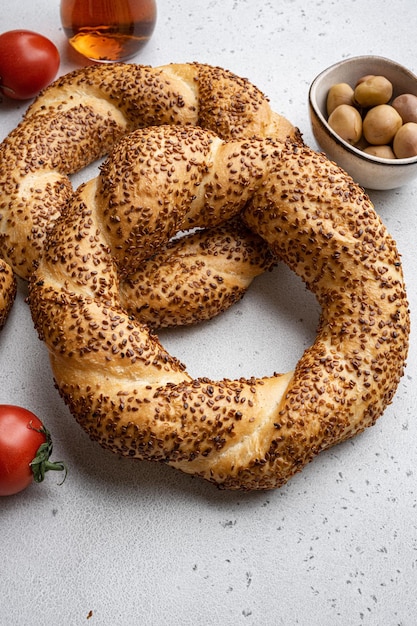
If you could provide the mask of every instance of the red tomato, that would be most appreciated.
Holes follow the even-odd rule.
[[[60,64],[60,57],[57,48],[49,39],[35,32],[24,30],[14,30],[0,34],[0,90],[10,98],[22,100],[33,98],[55,78]]]
[[[53,463],[48,460],[52,451],[52,443],[50,435],[41,422],[34,414],[23,408],[11,405],[0,405],[0,496],[12,495],[21,491],[34,481],[41,483],[47,470],[53,470],[66,471],[65,465],[61,462]]]

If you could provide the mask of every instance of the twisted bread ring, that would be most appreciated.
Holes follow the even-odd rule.
[[[395,244],[362,190],[337,166],[305,146],[258,139],[224,142],[202,129],[159,128],[136,132],[122,141],[97,178],[79,188],[49,238],[47,249],[30,283],[30,304],[35,326],[48,348],[57,387],[77,420],[92,438],[111,450],[130,457],[160,461],[230,489],[267,489],[281,486],[319,452],[352,436],[374,423],[392,399],[403,372],[408,347],[409,313],[400,260]],[[303,280],[316,296],[323,309],[315,343],[303,354],[293,372],[259,379],[221,380],[193,379],[178,360],[170,355],[145,325],[129,316],[119,302],[119,268],[138,266],[179,228],[191,225],[214,225],[238,213]]]
[[[191,64],[175,64],[155,68],[132,64],[120,64],[82,68],[58,79],[42,93],[28,109],[21,123],[0,145],[0,186],[2,193],[0,216],[0,256],[10,264],[18,275],[26,279],[30,276],[35,262],[43,250],[45,237],[73,192],[68,176],[107,153],[122,136],[136,128],[164,124],[194,124],[214,131],[224,139],[239,138],[256,135],[262,137],[272,136],[283,140],[290,136],[296,137],[300,134],[286,119],[272,111],[266,97],[248,81],[220,68],[195,63]]]

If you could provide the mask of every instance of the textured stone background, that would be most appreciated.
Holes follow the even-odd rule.
[[[393,403],[375,426],[356,439],[324,453],[280,491],[242,495],[219,492],[213,486],[161,466],[119,459],[89,441],[63,405],[54,388],[46,353],[34,331],[25,298],[26,286],[20,282],[17,302],[0,340],[0,402],[24,405],[44,419],[55,439],[55,459],[64,459],[70,467],[68,479],[60,488],[54,475],[49,475],[44,485],[0,501],[0,625],[25,625],[170,626],[242,625],[323,626],[414,626],[417,579],[417,440],[416,339],[412,333],[408,367]],[[159,18],[152,40],[134,61],[150,65],[196,61],[222,66],[250,79],[269,96],[272,106],[299,126],[307,143],[314,145],[309,123],[307,102],[309,83],[326,66],[352,55],[371,54],[390,57],[417,73],[415,46],[417,6],[413,0],[324,1],[158,0]],[[313,339],[319,312],[314,299],[285,267],[281,267],[257,280],[244,300],[220,318],[202,326],[161,333],[163,344],[186,363],[189,373],[217,378],[261,375],[290,370]],[[417,308],[415,245],[417,225],[417,183],[389,192],[369,193],[402,252],[412,314]],[[1,30],[24,27],[46,34],[57,44],[62,55],[61,73],[78,66],[68,48],[60,25],[58,0],[2,0]],[[6,102],[0,103],[0,140],[19,122],[27,104]],[[92,177],[97,169],[93,165],[73,182]]]

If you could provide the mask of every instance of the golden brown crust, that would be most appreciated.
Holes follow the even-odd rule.
[[[0,330],[2,329],[5,323],[14,301],[17,289],[17,284],[15,276],[10,266],[2,260],[0,258]]]
[[[109,152],[119,139],[136,128],[165,124],[181,125],[193,123],[212,130],[225,139],[258,135],[284,139],[290,134],[296,136],[297,132],[287,120],[272,111],[266,97],[248,81],[220,68],[199,64],[178,64],[155,68],[132,64],[116,64],[105,66],[91,66],[74,71],[58,79],[42,93],[30,107],[21,123],[0,145],[0,186],[2,190],[2,210],[0,214],[0,256],[10,264],[18,275],[26,279],[32,272],[34,263],[42,252],[45,238],[72,193],[72,189],[68,176]]]
[[[245,227],[240,219],[232,219],[218,227],[199,231],[168,242],[151,257],[143,261],[135,272],[127,276],[120,284],[120,296],[121,304],[125,310],[153,328],[187,325],[210,319],[228,308],[242,298],[254,278],[263,272],[273,268],[277,260],[261,238]]]
[[[116,152],[117,172],[109,159],[99,177],[79,188],[50,236],[46,252],[30,284],[30,305],[36,328],[48,347],[57,387],[75,416],[91,437],[117,453],[137,458],[161,461],[230,489],[266,489],[281,486],[320,451],[358,433],[375,422],[392,399],[403,371],[408,348],[409,314],[398,249],[363,191],[338,167],[305,146],[259,139],[223,142],[201,129],[162,128],[136,132],[133,138],[121,142]],[[189,223],[204,226],[204,214],[212,227],[224,221],[225,199],[228,219],[240,213],[251,229],[306,282],[322,306],[322,315],[315,342],[304,354],[293,372],[268,378],[215,381],[191,378],[183,364],[169,354],[140,318],[136,321],[121,307],[119,291],[120,278],[169,240],[175,230]],[[167,154],[172,166],[160,168],[161,146],[169,143],[177,148]],[[149,208],[150,199],[157,193],[162,219]],[[137,162],[132,161],[132,140],[138,145]],[[147,153],[154,145],[156,162]]]

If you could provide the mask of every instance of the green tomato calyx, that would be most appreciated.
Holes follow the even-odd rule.
[[[66,478],[67,474],[67,466],[61,461],[53,462],[49,460],[53,450],[52,438],[48,430],[43,426],[39,429],[35,428],[30,424],[31,428],[44,435],[47,440],[39,446],[35,457],[30,464],[35,482],[40,483],[44,480],[46,472],[51,470],[54,471],[65,471],[63,480],[58,484],[62,485]]]

